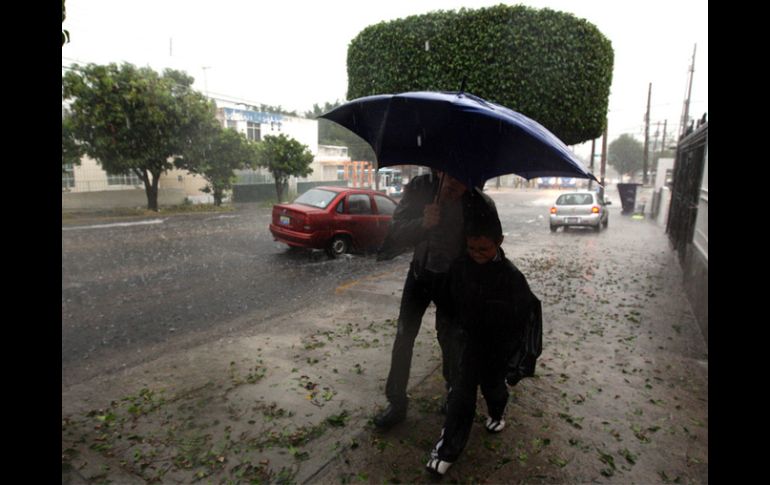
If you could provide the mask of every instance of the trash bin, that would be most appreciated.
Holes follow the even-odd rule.
[[[637,189],[638,183],[618,183],[617,186],[621,200],[622,208],[622,213],[625,214],[633,213],[635,208],[635,202]]]

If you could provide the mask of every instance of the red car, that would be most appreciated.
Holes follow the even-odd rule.
[[[269,228],[275,240],[296,247],[323,249],[332,257],[346,253],[354,249],[360,251],[375,249],[381,244],[386,236],[397,202],[384,194],[373,190],[330,186],[320,186],[309,190],[301,195],[290,204],[277,204],[273,206],[272,221]]]

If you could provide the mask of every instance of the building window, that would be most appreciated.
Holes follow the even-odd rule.
[[[237,121],[233,120],[227,120],[226,123],[226,128],[230,128],[236,130],[237,132]]]
[[[143,183],[136,174],[131,173],[127,174],[109,174],[108,172],[107,177],[108,185],[130,185],[135,186],[142,185]]]
[[[252,122],[247,122],[247,139],[255,141],[261,141],[260,124]]]
[[[74,171],[73,164],[64,164],[62,174],[62,190],[68,190],[75,187]]]

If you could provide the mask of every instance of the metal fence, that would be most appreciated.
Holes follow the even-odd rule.
[[[119,183],[106,179],[84,179],[70,175],[62,175],[62,192],[89,192],[119,190],[144,189],[144,185],[140,180],[137,184],[129,183]]]
[[[670,240],[677,252],[681,263],[685,262],[688,243],[692,243],[696,221],[705,157],[705,153],[708,137],[708,123],[706,122],[694,132],[686,136],[679,142],[674,167],[671,203],[666,228]]]

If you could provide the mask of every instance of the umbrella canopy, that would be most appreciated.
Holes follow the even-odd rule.
[[[409,92],[395,95],[376,95],[355,99],[320,116],[348,128],[370,144],[377,158],[378,167],[409,164],[426,166],[446,172],[470,186],[482,186],[487,179],[512,173],[528,179],[553,176],[585,178],[597,180],[557,137],[537,122],[513,110],[464,92]]]

